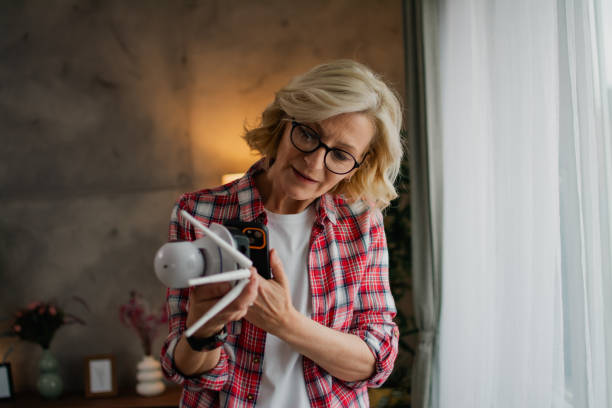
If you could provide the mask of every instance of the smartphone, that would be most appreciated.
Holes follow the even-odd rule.
[[[269,236],[267,228],[263,223],[255,222],[246,222],[235,220],[225,222],[224,226],[228,228],[234,237],[237,244],[238,249],[251,259],[259,274],[266,279],[272,278],[269,262]]]

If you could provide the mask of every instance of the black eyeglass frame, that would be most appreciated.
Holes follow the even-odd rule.
[[[346,174],[350,172],[356,168],[360,167],[363,161],[359,162],[357,160],[352,154],[342,149],[336,148],[332,148],[322,142],[319,133],[307,125],[296,121],[292,119],[291,124],[292,126],[290,134],[290,139],[293,146],[299,151],[307,154],[312,153],[316,151],[322,147],[325,149],[324,162],[325,168],[329,171],[335,174],[342,175]],[[346,154],[352,158],[354,162],[353,167],[348,170],[344,172],[337,172],[330,169],[326,162],[327,155],[332,151],[339,151]],[[316,135],[318,141],[318,145],[314,148],[310,150],[303,150],[297,146],[293,139],[294,129],[299,126],[307,129],[313,133],[311,134]],[[367,155],[369,153],[365,153],[364,160]]]

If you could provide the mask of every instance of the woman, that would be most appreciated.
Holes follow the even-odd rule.
[[[188,339],[182,333],[230,289],[229,284],[208,285],[186,289],[169,289],[167,298],[170,316],[170,332],[162,350],[161,362],[167,377],[184,386],[181,407],[238,406],[289,407],[369,407],[367,387],[380,386],[390,374],[397,352],[398,330],[393,321],[395,307],[389,288],[387,251],[381,211],[396,195],[393,183],[398,173],[402,152],[400,135],[401,109],[396,95],[366,67],[353,61],[343,60],[318,66],[293,80],[276,94],[274,102],[263,112],[261,126],[246,132],[245,139],[251,148],[261,153],[263,158],[252,166],[241,179],[217,188],[184,194],[175,206],[170,223],[170,240],[193,240],[199,237],[178,212],[184,209],[205,223],[222,223],[238,218],[244,221],[263,221],[269,228],[271,279],[265,280],[252,268],[250,282],[236,300]]]

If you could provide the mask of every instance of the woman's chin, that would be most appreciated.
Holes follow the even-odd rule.
[[[310,202],[317,198],[319,198],[314,189],[310,189],[302,187],[295,183],[289,185],[284,189],[284,193],[285,197],[286,197],[292,201],[299,202],[306,202],[304,201]]]

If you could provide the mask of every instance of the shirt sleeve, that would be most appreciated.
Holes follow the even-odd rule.
[[[388,253],[382,215],[379,210],[373,214],[366,270],[354,303],[353,318],[349,332],[361,338],[370,349],[375,358],[375,370],[372,376],[366,380],[353,382],[344,382],[349,388],[372,387],[380,387],[391,374],[398,351],[399,330],[393,319],[396,314],[396,308],[390,289],[388,264]]]
[[[220,390],[227,381],[231,362],[225,349],[221,347],[220,359],[216,366],[211,370],[200,375],[192,376],[184,376],[176,367],[174,361],[174,352],[176,345],[186,328],[189,293],[189,288],[182,289],[168,288],[166,298],[166,305],[168,316],[169,333],[162,347],[160,358],[162,369],[165,375],[169,380],[182,385],[189,391]],[[175,205],[171,214],[169,230],[169,241],[186,240],[195,240],[195,235],[193,230],[179,214],[180,210],[184,209],[191,213],[189,209],[189,201],[184,195]]]

